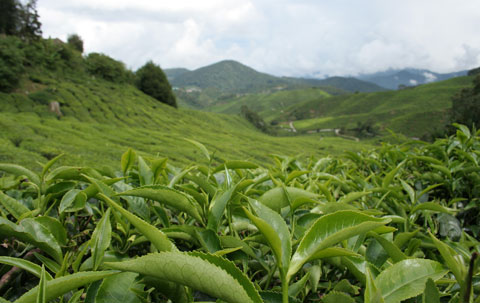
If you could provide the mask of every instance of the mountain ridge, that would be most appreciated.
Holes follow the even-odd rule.
[[[164,70],[171,84],[177,87],[187,87],[191,86],[203,89],[208,88],[215,88],[227,92],[241,93],[250,92],[259,92],[268,89],[276,89],[306,87],[332,87],[349,92],[353,92],[357,91],[364,92],[380,91],[385,89],[375,84],[352,77],[333,77],[324,79],[286,77],[279,77],[258,71],[235,60],[224,60],[190,71],[182,68],[168,69]],[[184,71],[179,73],[179,70]]]
[[[403,69],[390,69],[370,74],[361,74],[357,76],[357,78],[374,83],[382,87],[393,90],[410,86],[414,86],[424,84],[446,80],[456,77],[467,75],[468,71],[466,70],[448,73],[437,73],[426,69],[405,68]]]

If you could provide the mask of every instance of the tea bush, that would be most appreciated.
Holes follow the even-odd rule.
[[[6,300],[18,302],[46,302],[58,298],[66,302],[89,300],[109,301],[113,298],[128,298],[127,302],[186,302],[206,300],[224,302],[478,302],[480,293],[477,260],[480,246],[478,225],[480,132],[472,131],[462,125],[456,125],[456,135],[429,144],[414,141],[401,145],[386,144],[376,150],[347,154],[345,158],[302,159],[273,155],[274,164],[266,168],[244,160],[213,165],[213,156],[203,144],[193,140],[187,141],[197,148],[204,160],[182,168],[175,167],[162,157],[145,158],[130,149],[123,154],[117,170],[75,166],[55,166],[62,154],[44,164],[40,173],[14,164],[0,163],[0,236],[3,240],[0,261],[0,295]]]

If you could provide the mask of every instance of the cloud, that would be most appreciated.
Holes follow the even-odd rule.
[[[441,2],[433,0],[414,1],[374,0],[358,2],[343,0],[328,2],[308,0],[206,0],[202,1],[190,0],[161,1],[139,0],[134,1],[120,0],[42,0],[38,4],[44,35],[65,39],[69,33],[77,33],[84,39],[87,52],[103,52],[126,63],[130,67],[135,69],[151,59],[163,67],[179,67],[196,68],[225,59],[234,59],[265,72],[281,75],[306,75],[310,74],[349,75],[395,68],[413,67],[428,69],[438,72],[447,72],[480,66],[480,41],[477,30],[480,26],[480,3],[476,0],[445,0]]]
[[[424,72],[423,75],[425,78],[425,82],[427,82],[427,83],[435,81],[438,78],[433,74],[428,72]]]

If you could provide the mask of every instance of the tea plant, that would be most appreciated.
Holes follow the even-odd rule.
[[[411,142],[401,145],[384,145],[376,150],[347,154],[345,158],[302,159],[273,155],[273,164],[265,168],[247,161],[229,161],[214,166],[212,154],[200,142],[189,140],[203,155],[204,161],[182,168],[171,166],[166,158],[144,158],[130,149],[124,153],[117,173],[88,167],[56,166],[61,155],[42,165],[41,173],[13,164],[0,163],[0,237],[3,241],[0,247],[0,302],[47,302],[53,300],[64,302],[183,302],[202,301],[237,302],[480,302],[478,266],[479,241],[479,133],[457,124],[457,134],[433,143]]]

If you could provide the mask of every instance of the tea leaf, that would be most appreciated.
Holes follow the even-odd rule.
[[[380,273],[375,279],[375,283],[385,299],[385,303],[396,303],[416,296],[420,294],[424,291],[424,286],[428,279],[437,280],[443,277],[448,271],[439,263],[433,260],[421,259],[409,259],[398,262]]]
[[[166,235],[155,227],[148,223],[126,210],[115,202],[103,194],[99,194],[99,197],[107,203],[111,207],[122,214],[127,220],[137,228],[139,232],[149,239],[152,244],[160,251],[167,251],[176,250],[175,245],[170,241]]]
[[[386,224],[390,221],[365,215],[360,212],[348,211],[338,211],[334,213],[320,217],[309,229],[305,234],[292,258],[287,277],[288,279],[294,274],[316,253],[324,249],[329,248],[341,241],[374,229]]]
[[[109,267],[118,270],[135,272],[188,286],[214,297],[229,302],[247,303],[248,302],[262,302],[260,297],[254,286],[246,276],[231,262],[217,256],[195,252],[186,253],[178,252],[164,252],[151,254],[132,260],[122,262],[108,263],[104,264]]]
[[[74,290],[82,286],[87,285],[95,281],[117,274],[119,272],[109,271],[99,271],[95,272],[81,272],[58,278],[45,282],[45,302],[50,301],[72,290]],[[37,295],[39,291],[39,286],[33,288],[16,300],[15,303],[32,303],[36,302]]]

